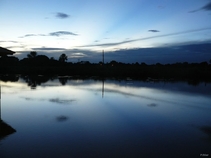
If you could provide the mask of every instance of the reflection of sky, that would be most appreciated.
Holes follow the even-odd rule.
[[[140,150],[141,146],[145,146],[147,151],[153,147],[155,151],[159,151],[158,144],[163,144],[159,147],[166,146],[172,141],[177,149],[181,150],[181,144],[185,139],[188,146],[182,146],[187,150],[199,149],[202,145],[204,149],[208,149],[204,142],[199,140],[203,135],[198,129],[202,126],[206,126],[210,125],[211,100],[210,94],[196,93],[192,94],[186,91],[170,89],[170,86],[165,89],[157,83],[146,83],[135,81],[138,87],[125,81],[117,82],[119,81],[106,80],[104,86],[104,98],[102,98],[102,82],[90,80],[69,80],[65,86],[57,85],[57,79],[54,84],[53,81],[42,84],[33,90],[24,83],[20,82],[12,83],[1,83],[2,87],[2,117],[6,121],[18,131],[3,143],[6,151],[15,150],[8,155],[13,157],[17,152],[21,148],[30,153],[33,149],[37,151],[45,151],[45,156],[53,156],[49,153],[58,154],[63,152],[74,156],[75,151],[81,150],[86,152],[94,148],[103,153],[102,147],[110,148],[117,151],[116,147],[122,144],[127,147],[127,151],[132,151],[138,148]],[[197,88],[186,84],[178,83],[174,83],[175,87],[189,86],[194,89]],[[199,85],[200,88],[206,90],[207,86]],[[134,149],[128,147],[128,141],[130,145],[134,147]],[[16,146],[12,147],[9,144],[14,144],[15,141]],[[173,150],[170,146],[169,152]],[[69,148],[74,149],[70,152]]]
[[[135,84],[130,84],[126,81],[117,82],[111,80],[105,81],[104,86],[104,98],[102,98],[102,82],[98,81],[94,82],[93,80],[69,80],[66,86],[61,86],[63,85],[58,86],[57,81],[54,82],[52,81],[45,83],[33,90],[24,83],[17,83],[12,82],[2,83],[3,105],[7,104],[6,108],[13,109],[15,102],[19,105],[23,104],[21,113],[24,111],[27,113],[29,107],[36,105],[34,108],[38,110],[42,108],[47,110],[50,106],[55,107],[52,110],[58,106],[66,105],[70,105],[72,107],[78,107],[75,109],[85,108],[86,110],[82,112],[82,115],[91,110],[95,111],[96,105],[102,106],[108,103],[112,104],[116,102],[120,106],[125,106],[129,108],[131,104],[137,105],[141,106],[138,108],[145,108],[154,107],[149,105],[155,105],[156,109],[162,109],[164,113],[166,110],[166,106],[169,105],[186,109],[190,108],[203,110],[211,110],[209,104],[210,106],[209,92],[206,90],[211,88],[209,84],[203,88],[204,84],[197,87],[191,86],[186,83],[167,83],[164,87],[162,83],[147,83],[135,81],[129,81]],[[199,94],[203,89],[209,93],[206,94]],[[197,89],[199,89],[199,93],[196,93]]]

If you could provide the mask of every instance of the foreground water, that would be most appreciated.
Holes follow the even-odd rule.
[[[198,85],[190,85],[185,82],[148,82],[128,80],[107,80],[103,81],[97,80],[78,80],[76,79],[67,81],[60,78],[60,82],[56,79],[49,81],[38,86],[28,83],[28,86],[22,78],[17,82],[1,82],[1,120],[2,120],[17,131],[5,137],[1,136],[0,143],[0,158],[85,158],[90,157],[97,158],[126,157],[130,158],[135,157],[147,157],[151,158],[156,157],[210,157],[211,151],[211,84],[201,83]]]

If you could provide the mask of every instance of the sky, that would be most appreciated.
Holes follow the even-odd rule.
[[[58,59],[63,52],[68,56],[68,61],[74,62],[87,60],[93,62],[100,62],[103,49],[105,52],[105,61],[115,60],[121,62],[139,62],[152,63],[159,62],[163,63],[182,62],[198,62],[211,59],[211,0],[108,0],[104,1],[94,0],[38,0],[34,1],[24,0],[0,0],[0,19],[1,23],[0,40],[0,46],[16,52],[15,56],[21,59],[27,56],[31,51],[35,51],[39,54]]]

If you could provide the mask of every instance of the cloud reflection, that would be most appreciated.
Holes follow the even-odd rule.
[[[64,122],[68,120],[69,118],[66,116],[63,115],[56,117],[56,120],[59,122]]]
[[[151,104],[146,105],[149,107],[155,107],[159,105],[155,103],[151,103]]]
[[[68,104],[73,102],[77,100],[72,99],[68,100],[56,98],[52,98],[54,99],[49,99],[50,102],[61,104]]]
[[[74,99],[64,99],[56,98],[48,99],[38,98],[24,97],[19,97],[26,100],[27,101],[42,101],[49,100],[47,101],[59,104],[72,104],[70,103],[77,101]]]

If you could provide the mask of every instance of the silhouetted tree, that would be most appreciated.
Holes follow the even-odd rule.
[[[3,66],[17,66],[18,65],[19,59],[15,57],[11,56],[13,57],[3,56],[0,58],[0,65]]]
[[[47,56],[43,55],[39,55],[34,58],[35,60],[34,61],[34,65],[39,66],[48,66],[49,64],[49,58]]]
[[[37,56],[37,52],[36,51],[32,51],[32,52],[29,53],[31,54],[27,54],[28,59],[29,58],[33,58]]]
[[[65,62],[68,58],[66,54],[61,54],[59,58],[60,63],[61,62]]]
[[[109,64],[113,66],[119,64],[114,60],[113,60],[110,62],[111,63]]]

